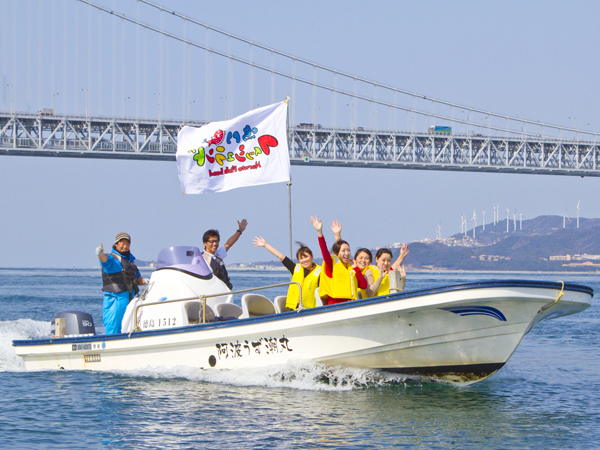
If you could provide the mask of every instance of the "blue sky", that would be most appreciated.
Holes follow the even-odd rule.
[[[597,107],[600,101],[596,83],[598,64],[593,52],[600,37],[595,21],[600,11],[599,2],[479,1],[397,1],[211,2],[170,0],[169,7],[224,30],[332,68],[433,97],[539,121],[600,131]],[[0,82],[0,110],[10,111],[10,83],[13,86],[13,110],[34,112],[54,105],[57,113],[85,114],[87,89],[90,115],[146,117],[157,117],[159,92],[162,118],[217,120],[243,113],[255,104],[264,105],[293,94],[291,84],[254,71],[160,37],[73,0],[0,0]],[[203,196],[181,194],[175,163],[87,160],[1,156],[0,161],[0,267],[91,267],[97,264],[94,249],[102,241],[107,248],[118,231],[132,234],[132,251],[140,259],[155,259],[161,248],[172,245],[199,245],[204,230],[217,227],[226,238],[237,229],[236,219],[248,218],[249,228],[228,255],[231,263],[272,259],[266,251],[252,247],[252,236],[261,235],[284,253],[288,252],[287,188],[283,183]],[[577,201],[581,201],[581,217],[600,217],[597,178],[371,169],[312,168],[292,166],[293,237],[317,249],[316,236],[308,218],[315,213],[327,223],[338,218],[353,249],[433,237],[440,220],[444,237],[460,232],[460,213],[486,212],[486,222],[492,222],[492,206],[499,203],[502,219],[507,208],[523,213],[524,220],[546,214],[575,216]],[[295,123],[315,121],[324,125],[355,126],[408,129],[410,118],[358,103],[353,116],[347,101],[318,92],[296,85],[292,103]],[[204,31],[132,1],[95,1],[102,5],[205,44]],[[249,48],[211,34],[208,44],[247,58]],[[252,56],[255,61],[290,71],[290,63],[254,49]],[[312,78],[312,70],[296,66],[299,74]],[[318,73],[318,81],[334,83],[329,75]],[[424,119],[414,125],[425,129]]]

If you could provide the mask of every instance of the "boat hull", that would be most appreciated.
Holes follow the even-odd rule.
[[[583,311],[591,305],[592,290],[584,286],[566,285],[559,301],[553,304],[561,291],[561,284],[518,281],[500,281],[469,284],[404,293],[335,305],[254,318],[116,335],[51,339],[34,341],[13,341],[17,354],[23,357],[27,370],[61,369],[70,370],[133,370],[156,367],[170,368],[184,366],[207,370],[243,368],[285,364],[294,361],[310,361],[329,365],[377,369],[400,373],[444,377],[458,381],[475,381],[491,375],[507,362],[527,332],[542,320]]]

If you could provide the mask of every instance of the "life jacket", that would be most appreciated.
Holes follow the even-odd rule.
[[[333,266],[333,271],[331,279],[325,274],[325,270],[322,270],[321,279],[321,284],[319,287],[319,294],[322,298],[325,294],[332,298],[355,300],[358,294],[358,281],[352,266],[346,267],[337,256],[331,255]]]
[[[319,280],[319,296],[322,298],[327,298],[329,295],[329,287],[331,283],[331,278],[328,277],[326,273],[325,267],[325,263],[323,263],[322,269],[320,273]]]
[[[229,289],[232,289],[232,284],[230,280],[222,258],[218,255],[212,255],[207,252],[203,251],[202,254],[206,261],[209,265],[214,275],[226,284]]]
[[[112,251],[111,256],[120,262],[122,268],[122,272],[112,273],[106,273],[102,271],[103,286],[101,290],[113,293],[119,293],[134,290],[136,296],[140,290],[137,285],[138,273],[138,269],[134,262],[129,260]]]
[[[369,296],[366,289],[359,289],[360,295],[361,293],[361,298],[364,299],[369,298]],[[374,266],[368,266],[363,269],[362,270],[363,275],[365,275],[365,279],[366,279],[366,275],[367,270],[371,269]]]
[[[386,295],[390,294],[390,286],[389,273],[387,273],[382,280],[378,290],[374,296],[379,296]],[[380,274],[378,267],[370,265],[369,267],[373,274],[375,282],[379,278]]]
[[[304,277],[304,269],[300,264],[296,264],[291,280],[293,282],[298,282],[302,288],[302,304],[304,308],[311,308],[316,307],[316,303],[315,292],[319,284],[321,269],[320,265],[315,265],[308,275]],[[298,285],[293,284],[289,287],[287,296],[286,307],[292,309],[297,309],[299,301]]]

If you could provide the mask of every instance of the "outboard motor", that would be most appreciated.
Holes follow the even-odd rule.
[[[54,333],[55,329],[55,319],[58,318],[64,318],[66,327],[65,334],[68,335],[83,335],[88,334],[95,335],[95,328],[93,319],[91,314],[79,311],[63,311],[55,314],[55,317],[52,321],[52,326],[51,333]]]

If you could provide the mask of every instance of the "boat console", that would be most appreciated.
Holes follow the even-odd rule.
[[[219,279],[213,275],[198,247],[184,246],[176,246],[163,249],[159,254],[157,260],[157,270],[152,273],[149,284],[145,291],[133,300],[128,307],[122,325],[122,332],[132,332],[136,327],[142,330],[152,330],[186,326],[214,320],[214,312],[218,304],[225,303],[232,304],[233,298],[230,289]],[[206,312],[200,296],[212,296],[206,299]]]

